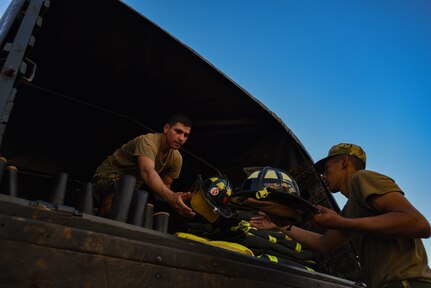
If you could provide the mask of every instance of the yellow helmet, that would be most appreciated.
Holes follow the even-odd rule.
[[[197,213],[201,215],[213,224],[220,216],[226,218],[230,218],[233,214],[228,204],[233,193],[230,182],[226,177],[214,176],[202,180],[199,176],[191,189],[194,193],[191,200],[191,206]]]

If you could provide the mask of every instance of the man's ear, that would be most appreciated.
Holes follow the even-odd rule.
[[[346,168],[350,160],[348,156],[342,156],[340,160],[341,162],[341,166],[342,168]]]
[[[163,129],[164,133],[167,133],[170,127],[171,126],[167,123],[165,124],[164,125]]]

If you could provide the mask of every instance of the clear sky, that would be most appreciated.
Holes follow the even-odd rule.
[[[125,0],[125,2],[195,51],[277,114],[301,141],[314,160],[322,159],[333,144],[344,142],[356,143],[364,148],[368,157],[367,168],[391,176],[405,192],[408,199],[431,222],[431,174],[428,165],[431,161],[431,1],[425,0],[327,0],[323,1],[295,0],[219,0],[215,1],[189,0]],[[431,239],[424,239],[429,259],[431,257]],[[342,207],[346,201],[337,193],[336,199]],[[0,0],[0,7],[5,4],[10,0]]]
[[[128,4],[194,50],[263,103],[280,117],[300,140],[315,161],[326,156],[329,148],[334,144],[344,142],[356,143],[365,149],[368,159],[367,168],[391,176],[405,192],[407,197],[415,207],[431,222],[431,173],[428,165],[431,159],[431,1],[405,0],[376,1],[372,0],[351,1],[339,0],[312,1],[304,0],[219,0],[215,1],[181,0],[124,0]],[[427,253],[431,258],[431,239],[425,239]],[[344,206],[345,198],[337,192],[336,198],[340,206]]]

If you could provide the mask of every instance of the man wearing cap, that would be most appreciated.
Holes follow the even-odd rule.
[[[329,253],[350,240],[354,249],[358,255],[362,270],[368,287],[383,287],[387,288],[404,287],[431,287],[431,271],[427,261],[427,256],[421,238],[428,238],[431,234],[430,224],[422,214],[414,208],[410,202],[404,197],[404,193],[398,186],[393,179],[373,171],[365,170],[366,154],[362,148],[353,144],[340,143],[334,146],[329,151],[328,156],[315,164],[316,171],[320,173],[329,190],[334,193],[339,191],[349,199],[340,214],[323,206],[317,206],[321,213],[313,215],[312,219],[318,224],[328,229],[325,234],[321,234],[295,227],[288,230],[279,227],[284,233],[308,248],[323,253]],[[251,224],[269,229],[275,225],[266,216],[253,218]]]

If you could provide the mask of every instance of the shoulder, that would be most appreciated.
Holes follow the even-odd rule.
[[[161,137],[161,133],[146,133],[148,134],[143,134],[139,136],[138,135],[138,139],[160,139]]]
[[[402,193],[402,191],[393,179],[383,174],[374,171],[366,170],[358,170],[352,177],[352,187],[358,187],[362,192],[367,191],[367,194],[382,194],[393,191],[398,191]]]
[[[130,153],[134,155],[132,156],[145,156],[153,160],[155,160],[160,146],[160,140],[159,136],[154,133],[150,133],[148,134],[141,135],[137,137],[136,137],[133,143],[133,145],[130,149],[133,151]]]
[[[352,180],[353,182],[362,181],[367,181],[365,180],[372,181],[386,181],[394,183],[396,182],[391,178],[385,175],[374,171],[368,170],[359,170],[353,175]]]
[[[159,143],[161,138],[161,133],[147,133],[149,134],[144,134],[137,137],[137,140],[142,143],[152,144],[155,143]]]

